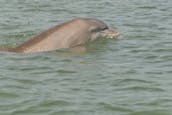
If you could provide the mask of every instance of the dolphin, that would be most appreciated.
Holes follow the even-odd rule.
[[[70,48],[74,48],[78,46],[82,46],[83,45],[89,41],[92,41],[96,39],[103,38],[116,38],[118,37],[120,33],[112,29],[108,29],[110,28],[102,21],[97,19],[91,18],[77,18],[71,20],[55,26],[43,32],[27,41],[22,44],[17,46],[13,48],[0,48],[0,51],[4,51],[20,53],[32,53],[41,52],[52,51],[62,49]]]

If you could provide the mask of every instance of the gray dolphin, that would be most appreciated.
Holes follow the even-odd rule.
[[[28,53],[41,52],[58,50],[59,49],[72,48],[83,45],[84,44],[89,41],[92,41],[98,38],[116,38],[119,34],[119,32],[117,32],[108,28],[108,26],[103,22],[97,19],[89,18],[78,18],[71,20],[51,28],[34,37],[20,45],[16,47],[12,48],[0,48],[0,51],[5,51],[21,53]]]

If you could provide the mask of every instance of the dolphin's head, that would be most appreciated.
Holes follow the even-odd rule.
[[[112,29],[108,29],[110,28],[103,22],[97,19],[93,19],[90,18],[86,19],[85,19],[89,25],[89,29],[88,29],[91,34],[91,38],[89,39],[94,40],[98,38],[117,38],[120,34],[120,33]]]

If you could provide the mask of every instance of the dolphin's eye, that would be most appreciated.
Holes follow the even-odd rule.
[[[101,29],[103,30],[110,29],[107,27],[109,26],[106,26]]]
[[[92,27],[91,32],[97,32],[102,31],[106,29],[108,29],[108,27],[106,26],[102,27],[93,28]]]

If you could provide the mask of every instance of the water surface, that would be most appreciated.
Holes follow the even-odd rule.
[[[11,53],[0,53],[0,114],[3,115],[171,115],[172,111],[172,79],[172,19],[172,1],[170,0],[111,0],[61,0],[56,1],[54,0],[0,0],[0,47],[6,46],[13,47],[27,40],[33,36],[50,27],[70,19],[78,17],[94,17],[105,21],[110,27],[115,28],[122,33],[119,40],[100,40],[87,45],[88,51],[82,54],[75,54],[68,52],[60,51],[32,54],[28,55]]]

